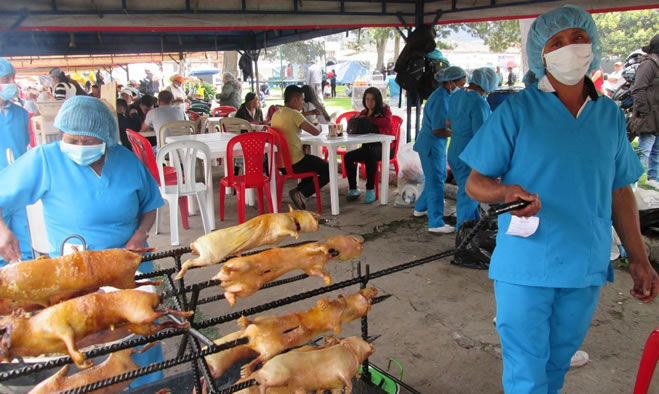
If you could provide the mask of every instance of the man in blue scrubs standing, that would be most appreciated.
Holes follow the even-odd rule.
[[[451,135],[451,131],[447,126],[449,97],[454,90],[463,87],[456,85],[458,81],[465,78],[466,74],[464,70],[456,66],[452,66],[435,74],[435,79],[443,84],[429,96],[424,108],[424,112],[421,130],[413,148],[419,154],[425,178],[424,189],[415,206],[414,216],[428,216],[428,231],[437,234],[444,234],[454,232],[455,228],[444,223],[443,217],[444,213],[444,184],[447,175],[446,156],[446,148],[447,140]]]
[[[473,170],[466,185],[468,194],[476,200],[491,203],[508,202],[521,199],[531,202],[527,207],[499,217],[497,244],[491,260],[489,276],[493,279],[497,306],[496,323],[502,346],[503,360],[503,385],[506,393],[556,393],[561,389],[573,355],[585,338],[603,285],[614,278],[609,258],[612,223],[620,237],[629,257],[631,275],[634,282],[631,295],[649,304],[659,292],[659,278],[650,264],[642,243],[635,199],[630,186],[644,172],[626,137],[624,115],[609,97],[598,96],[591,79],[584,77],[599,67],[601,53],[599,37],[592,16],[577,6],[565,6],[541,15],[531,26],[527,43],[529,67],[540,80],[503,103],[486,122],[460,156]],[[523,236],[506,234],[512,222],[521,222],[532,215],[539,220],[534,232],[532,227]]]
[[[20,106],[10,101],[17,96],[18,90],[14,80],[15,76],[15,68],[4,58],[0,58],[0,171],[8,166],[7,151],[11,151],[15,160],[26,152],[30,139],[28,129],[28,113]],[[20,241],[20,256],[23,261],[32,259],[32,252],[25,206],[3,212],[2,219],[5,225],[11,230]],[[8,263],[0,257],[0,267]]]

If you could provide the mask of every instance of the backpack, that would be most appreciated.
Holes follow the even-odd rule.
[[[394,67],[396,74],[396,82],[409,93],[416,94],[420,89],[422,77],[426,68],[426,61],[425,54],[432,51],[436,48],[435,37],[435,32],[433,26],[423,25],[410,33]],[[412,105],[415,106],[416,100],[411,100]]]

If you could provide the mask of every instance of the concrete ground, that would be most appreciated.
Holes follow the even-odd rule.
[[[368,318],[371,335],[381,335],[375,342],[375,352],[371,360],[385,369],[390,358],[397,359],[404,367],[403,380],[422,393],[492,393],[503,392],[500,378],[502,370],[501,349],[492,318],[496,315],[492,284],[485,271],[464,269],[450,264],[450,259],[443,259],[374,280],[369,284],[378,288],[381,294],[392,294],[388,300],[374,306]],[[602,289],[602,295],[589,333],[582,347],[591,357],[590,364],[568,372],[563,393],[623,393],[632,392],[643,348],[649,334],[659,323],[658,301],[644,305],[629,295],[632,283],[629,272],[616,268],[616,281]],[[301,235],[300,240],[316,240],[340,234],[360,234],[367,240],[359,262],[370,265],[372,271],[403,263],[454,248],[454,235],[435,236],[426,231],[426,219],[413,218],[411,208],[394,208],[395,186],[391,191],[389,205],[349,203],[344,199],[348,184],[343,180],[340,188],[341,214],[333,218],[330,214],[328,190],[322,190],[323,216],[332,220],[316,233]],[[309,278],[292,284],[261,290],[251,297],[240,299],[233,309],[224,300],[203,305],[199,309],[205,318],[218,316],[322,286],[320,278]],[[348,262],[330,262],[328,268],[335,283],[356,276],[356,261]],[[199,215],[190,218],[191,229],[180,231],[181,245],[187,245],[203,233]],[[185,278],[187,284],[208,280],[219,271],[219,265],[189,271]],[[150,245],[160,251],[171,250],[167,218],[162,233],[149,238]],[[236,198],[228,195],[225,222],[217,222],[218,229],[237,224]],[[277,315],[308,309],[321,297],[311,299],[266,312]],[[210,336],[222,336],[238,329],[235,321],[204,331]],[[165,359],[175,357],[178,340],[168,340],[165,345]],[[341,335],[359,335],[360,323],[354,322],[345,326]],[[332,297],[357,291],[358,285],[326,295]],[[218,287],[204,290],[201,297],[222,293],[222,289]],[[659,394],[659,372],[649,392]],[[256,207],[247,207],[247,218],[258,215]],[[159,263],[162,268],[173,266],[171,258]],[[169,371],[169,374],[189,368],[189,364]],[[315,210],[315,201],[308,204],[311,210]],[[290,202],[284,193],[284,205]],[[282,244],[294,242],[291,238]]]

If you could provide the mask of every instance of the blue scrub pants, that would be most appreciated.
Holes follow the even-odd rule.
[[[464,162],[458,158],[452,158],[449,154],[449,163],[454,177],[458,186],[457,196],[456,213],[457,217],[456,230],[457,232],[462,222],[470,220],[477,220],[481,218],[478,210],[479,204],[478,202],[471,199],[466,193],[465,189],[467,180],[471,172],[471,168]]]
[[[420,155],[421,163],[425,179],[424,189],[415,206],[415,210],[420,212],[427,211],[428,223],[428,228],[437,228],[445,225],[443,220],[444,212],[444,184],[447,175],[446,160],[445,154],[442,154],[440,149],[433,149],[428,156],[424,155]]]
[[[3,220],[10,230],[11,230],[18,240],[21,253],[21,260],[33,260],[33,253],[31,245],[31,240],[28,225],[27,214],[25,209],[21,209],[8,214],[3,213]],[[5,265],[9,262],[4,261],[0,256],[0,267]]]
[[[659,169],[659,139],[653,134],[641,134],[639,137],[639,142],[638,146],[640,150],[640,159],[642,164],[647,167],[647,180],[657,180]]]
[[[571,358],[583,342],[591,322],[600,294],[600,286],[581,288],[551,288],[516,285],[496,280],[494,285],[497,307],[496,323],[502,347],[503,363],[503,375],[502,379],[505,394],[520,393],[539,394],[556,393],[563,387],[565,374],[569,371]]]

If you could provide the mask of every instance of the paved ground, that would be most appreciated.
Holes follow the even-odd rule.
[[[404,380],[422,393],[502,393],[500,378],[502,367],[498,337],[492,322],[495,312],[492,284],[485,271],[468,270],[450,264],[447,258],[372,281],[382,294],[392,294],[389,299],[373,307],[369,315],[369,326],[372,334],[380,334],[372,361],[385,368],[390,357],[398,360],[404,367]],[[658,303],[643,305],[629,296],[631,280],[627,272],[616,269],[616,282],[605,287],[590,331],[582,348],[589,353],[592,361],[584,367],[569,372],[564,388],[564,393],[624,393],[632,391],[642,350],[648,335],[659,323]],[[372,271],[453,249],[454,235],[435,236],[426,232],[426,220],[413,218],[411,210],[393,207],[394,189],[388,206],[347,203],[343,198],[348,184],[341,184],[341,216],[329,216],[329,194],[327,190],[322,191],[324,216],[333,219],[316,234],[306,234],[300,239],[318,239],[339,234],[360,234],[367,239],[360,262],[370,265]],[[223,300],[200,307],[205,318],[217,316],[322,286],[319,278],[308,278],[300,282],[261,291],[248,299],[240,299],[233,309]],[[328,266],[335,282],[347,279],[356,274],[356,262],[333,263]],[[181,245],[187,244],[202,234],[200,218],[196,216],[190,219],[192,229],[181,231]],[[190,271],[186,276],[186,283],[205,281],[218,272],[218,266]],[[315,298],[274,310],[269,313],[278,314],[306,310],[316,302]],[[150,243],[160,251],[170,249],[168,224],[163,233],[150,238]],[[237,224],[235,198],[229,197],[226,222],[218,222],[218,228]],[[218,326],[210,335],[223,335],[236,330],[236,322]],[[346,326],[342,335],[359,334],[360,324],[356,322]],[[166,342],[166,358],[175,357],[176,340]],[[220,287],[204,290],[202,297],[220,293]],[[349,294],[357,290],[356,286],[328,295]],[[659,394],[659,373],[650,392]],[[247,218],[257,216],[256,208],[247,208]]]

